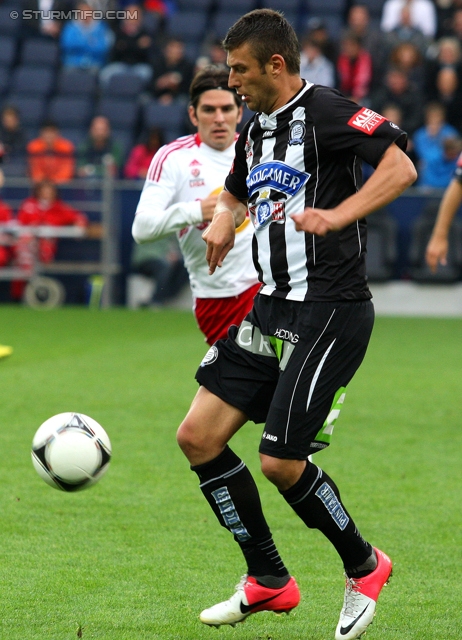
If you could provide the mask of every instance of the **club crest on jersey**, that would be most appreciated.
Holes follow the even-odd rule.
[[[386,121],[385,117],[367,108],[362,108],[348,121],[348,125],[369,135],[372,135],[373,133],[382,123]]]
[[[255,229],[258,230],[264,228],[271,222],[275,222],[280,224],[285,222],[285,202],[275,202],[268,198],[259,199],[255,204],[249,206],[249,210]]]
[[[299,145],[303,144],[305,138],[306,128],[304,122],[300,120],[295,120],[290,124],[289,133],[289,140],[288,145]]]
[[[265,188],[272,188],[285,194],[292,196],[299,192],[309,179],[311,174],[300,171],[280,161],[272,161],[259,164],[252,168],[246,180],[249,196],[251,196],[258,190]]]

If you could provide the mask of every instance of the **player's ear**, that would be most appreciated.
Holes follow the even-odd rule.
[[[199,126],[198,125],[198,121],[196,115],[196,111],[193,105],[189,105],[188,109],[188,113],[190,120],[195,127]]]
[[[286,66],[285,59],[279,54],[274,54],[270,59],[269,63],[271,71],[271,73],[274,77],[278,76],[281,72]]]

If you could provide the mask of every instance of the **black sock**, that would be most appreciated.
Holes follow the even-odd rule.
[[[374,555],[373,549],[370,544],[363,539],[341,501],[338,488],[329,476],[315,465],[307,460],[307,465],[302,475],[297,483],[289,489],[281,493],[288,503],[307,526],[321,531],[333,545],[341,557],[347,574],[352,576],[360,568]]]
[[[216,459],[202,465],[190,467],[199,476],[200,487],[221,525],[230,531],[239,545],[247,562],[248,574],[256,578],[263,584],[274,588],[283,586],[289,579],[289,575],[274,544],[270,530],[263,514],[257,487],[249,471],[242,460],[228,446]]]

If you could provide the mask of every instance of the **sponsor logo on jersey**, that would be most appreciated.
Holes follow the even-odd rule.
[[[270,130],[266,130],[268,131],[264,131],[262,135],[263,138],[268,138],[273,136],[274,135],[274,131]]]
[[[218,356],[218,350],[216,346],[212,346],[207,352],[204,357],[200,365],[202,367],[209,365],[213,363],[217,360]]]
[[[399,127],[394,123],[390,121],[389,124],[392,128],[397,129],[399,129]]]
[[[299,145],[303,144],[305,138],[306,128],[304,122],[300,120],[295,120],[290,124],[289,135],[289,145]]]
[[[384,122],[387,121],[385,117],[367,108],[362,108],[348,121],[348,125],[369,135],[372,135],[375,130]]]
[[[189,181],[189,185],[191,188],[196,187],[204,186],[205,184],[205,180],[202,178],[196,178]]]
[[[278,439],[277,436],[276,436],[269,434],[265,431],[264,432],[262,438],[268,440],[275,442],[277,442]]]
[[[196,159],[193,159],[189,164],[190,167],[197,166],[202,166],[202,163]]]
[[[290,331],[285,329],[279,329],[279,328],[275,331],[274,335],[282,340],[286,340],[289,341],[294,344],[298,342],[299,338],[299,334],[294,334]]]
[[[349,517],[348,517],[334,492],[328,483],[324,482],[318,489],[315,495],[320,498],[333,519],[342,531],[345,529],[349,521]]]
[[[288,195],[293,196],[301,190],[308,180],[311,174],[300,171],[280,161],[272,161],[256,165],[250,172],[246,180],[248,191],[250,196],[258,190],[264,188],[273,188]]]

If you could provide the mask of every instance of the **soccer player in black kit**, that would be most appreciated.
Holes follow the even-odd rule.
[[[248,211],[254,225],[253,254],[261,285],[252,310],[239,327],[230,327],[227,340],[219,340],[207,353],[195,377],[201,386],[178,432],[178,443],[198,476],[202,492],[222,525],[230,531],[241,549],[248,567],[232,598],[204,610],[199,619],[209,625],[234,624],[259,611],[288,612],[299,604],[299,589],[279,555],[263,513],[256,485],[244,462],[229,448],[228,441],[248,420],[265,424],[259,449],[262,471],[308,528],[318,528],[334,546],[344,566],[346,581],[343,605],[334,638],[348,640],[360,637],[372,621],[379,593],[392,572],[391,559],[361,536],[341,499],[336,483],[308,457],[329,445],[348,384],[364,357],[375,317],[365,274],[366,216],[396,198],[417,179],[414,166],[404,152],[407,135],[384,117],[346,99],[338,92],[300,79],[299,45],[294,31],[280,13],[266,8],[247,13],[230,28],[223,42],[230,69],[229,84],[255,113],[238,138],[234,163],[219,197],[211,225],[203,234],[211,278],[233,245],[235,231]],[[362,187],[361,159],[373,166],[376,171]]]

